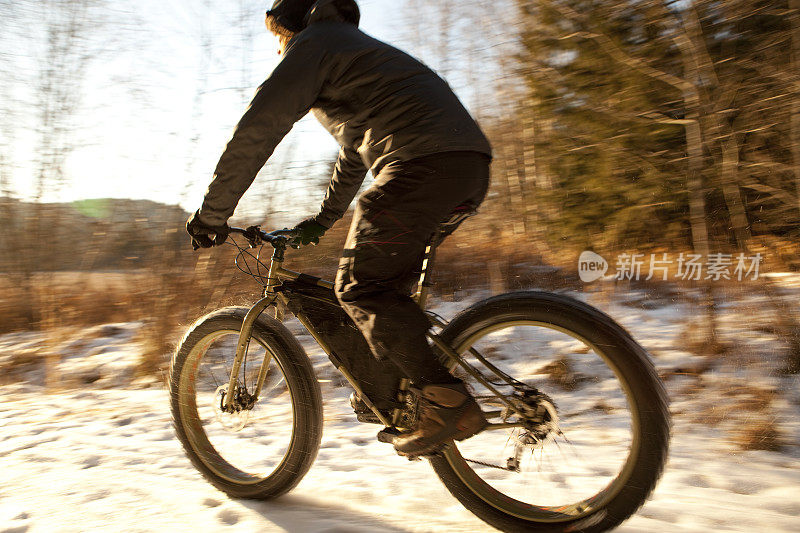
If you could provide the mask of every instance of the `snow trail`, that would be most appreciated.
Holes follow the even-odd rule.
[[[172,430],[167,392],[156,382],[139,381],[123,387],[109,376],[119,375],[138,349],[131,339],[137,324],[122,324],[93,333],[95,340],[79,347],[73,343],[61,365],[86,383],[86,388],[49,392],[35,383],[41,372],[28,381],[0,386],[0,532],[47,531],[231,531],[248,530],[329,533],[358,532],[468,532],[493,531],[452,498],[425,461],[411,462],[394,454],[391,447],[374,439],[379,426],[358,424],[347,403],[348,389],[333,387],[338,380],[324,381],[325,430],[319,455],[309,474],[291,493],[272,502],[236,501],[213,488],[192,468]],[[693,423],[691,413],[707,408],[708,397],[681,394],[692,378],[679,376],[667,382],[676,415],[669,464],[650,502],[617,530],[626,533],[660,531],[755,531],[792,532],[800,530],[800,400],[788,392],[775,403],[774,414],[789,441],[781,452],[739,451],[725,439],[724,427]],[[677,323],[685,311],[676,305],[649,310],[613,306],[608,312],[633,332],[634,337],[654,353],[654,361],[661,371],[685,364],[694,357],[674,348]],[[320,380],[332,379],[334,371],[307,334],[299,337],[313,361]],[[0,336],[0,359],[20,345],[29,350],[36,334]],[[762,372],[761,381],[797,391],[797,378],[779,378]],[[441,304],[437,310],[446,317],[465,304]],[[711,384],[732,378],[722,374],[707,376]],[[88,359],[105,356],[106,360],[93,366]],[[297,324],[288,324],[298,334]]]

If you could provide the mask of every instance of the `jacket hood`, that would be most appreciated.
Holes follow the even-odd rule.
[[[360,20],[360,11],[355,0],[318,0],[309,11],[306,17],[307,25],[324,21],[332,21],[349,23],[358,27]]]
[[[327,21],[344,22],[358,26],[360,19],[360,12],[355,0],[275,0],[271,9],[267,11],[267,15],[273,15],[280,25],[293,32],[298,33],[311,24]]]

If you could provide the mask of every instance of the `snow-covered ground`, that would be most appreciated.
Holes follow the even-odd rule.
[[[55,364],[63,379],[60,392],[45,389],[43,371],[19,366],[0,389],[0,531],[210,531],[243,530],[307,532],[438,531],[492,531],[451,497],[425,461],[411,463],[374,439],[377,426],[357,423],[347,403],[347,390],[324,381],[325,431],[319,456],[306,478],[288,495],[271,502],[234,501],[210,486],[191,466],[172,430],[167,393],[156,380],[133,380],[133,369],[138,359],[135,335],[138,324],[115,324],[77,332],[54,348],[62,357]],[[778,376],[767,361],[779,343],[765,334],[741,339],[730,363],[696,376],[684,371],[698,359],[680,348],[679,335],[691,310],[675,304],[648,309],[594,301],[631,331],[651,352],[660,372],[667,374],[675,420],[669,464],[651,500],[617,531],[625,532],[678,531],[749,531],[791,532],[800,531],[800,385],[796,378]],[[779,451],[742,451],[730,441],[737,428],[765,417],[776,424],[785,446]],[[0,336],[0,368],[8,368],[12,355],[35,354],[44,341],[40,335],[28,333]],[[745,406],[749,393],[729,394],[747,384],[760,390],[776,390],[767,413]],[[300,339],[322,374],[324,356],[306,335]],[[742,310],[732,308],[722,316],[722,329],[741,327],[734,319]],[[465,304],[441,303],[437,310],[446,317]],[[747,320],[758,322],[755,311]]]

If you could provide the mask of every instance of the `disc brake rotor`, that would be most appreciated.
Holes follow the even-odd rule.
[[[250,409],[244,409],[237,405],[236,398],[234,398],[233,408],[225,409],[225,402],[227,385],[221,385],[215,392],[214,396],[215,400],[214,405],[216,418],[224,428],[230,431],[237,432],[243,429],[249,420],[251,411]]]

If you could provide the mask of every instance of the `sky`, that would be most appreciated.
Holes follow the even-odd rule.
[[[252,1],[217,3],[210,10],[208,1],[177,1],[141,0],[130,15],[116,14],[95,30],[93,37],[113,41],[92,60],[82,90],[84,97],[76,117],[75,148],[66,162],[64,185],[47,188],[41,201],[70,201],[87,198],[144,198],[182,206],[190,212],[199,207],[217,161],[254,90],[278,62],[277,40],[263,28],[263,15],[267,2]],[[237,209],[237,216],[257,216],[266,209],[282,212],[287,219],[308,216],[319,205],[338,145],[310,115],[299,122],[276,151]],[[22,107],[13,139],[14,149],[4,159],[14,161],[13,196],[32,201],[36,197],[31,161],[36,145],[35,77],[18,87],[29,103]],[[405,0],[360,0],[362,31],[418,54],[407,41],[409,16],[404,9]],[[33,72],[42,48],[33,47],[17,54],[20,72]],[[277,180],[287,168],[291,180]],[[238,5],[248,4],[249,9],[240,15]],[[132,8],[113,0],[124,11]],[[9,3],[0,3],[0,10],[7,10]],[[252,44],[247,51],[242,42]]]

